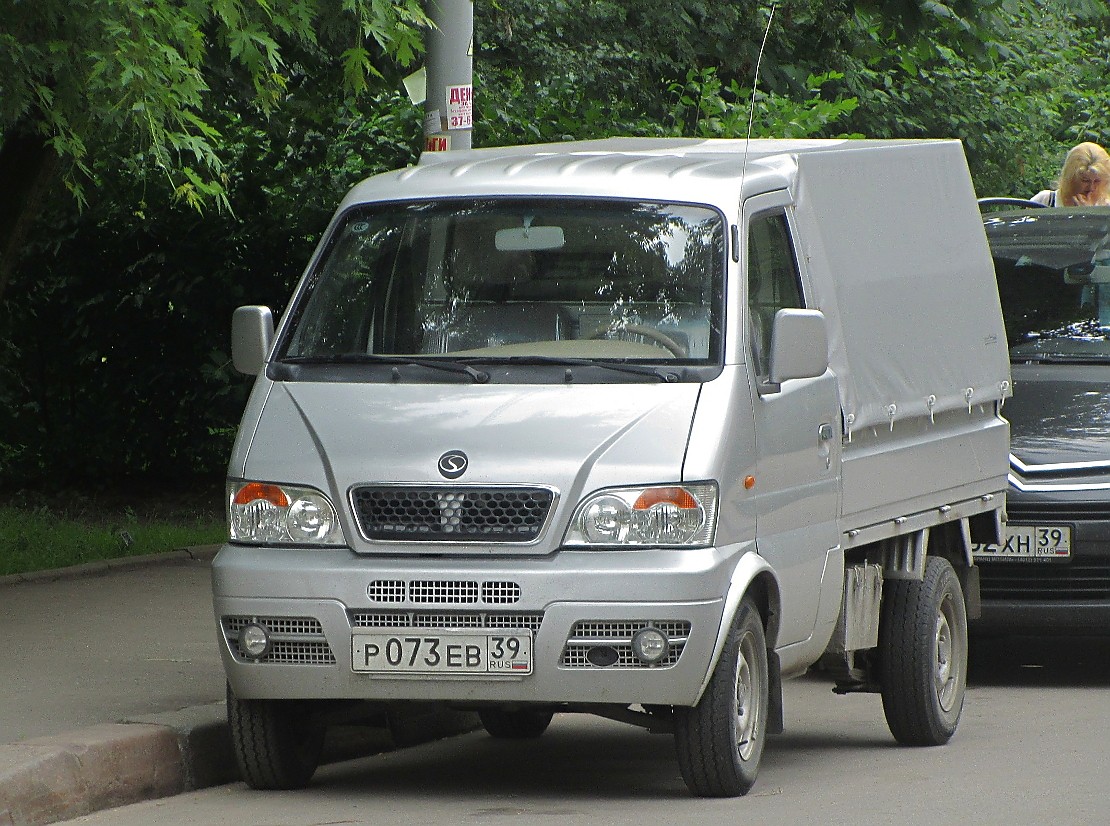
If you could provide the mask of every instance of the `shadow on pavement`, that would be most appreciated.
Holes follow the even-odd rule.
[[[1110,687],[1110,637],[1070,636],[1059,637],[1021,636],[974,636],[970,641],[968,686]]]

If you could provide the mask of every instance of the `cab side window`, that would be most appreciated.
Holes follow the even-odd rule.
[[[754,217],[750,222],[747,252],[748,305],[750,322],[752,352],[757,375],[764,377],[769,374],[770,344],[774,317],[779,309],[804,307],[800,287],[798,268],[785,214],[780,211]]]

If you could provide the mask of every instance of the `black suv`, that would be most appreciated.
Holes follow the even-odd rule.
[[[1009,345],[1014,393],[1002,412],[1011,423],[1010,487],[1007,496],[1008,525],[1004,545],[974,547],[980,571],[983,615],[974,627],[983,631],[1110,633],[1110,208],[1040,208],[1032,203],[1014,208],[1011,202],[1004,211],[984,211],[984,224],[993,255]]]

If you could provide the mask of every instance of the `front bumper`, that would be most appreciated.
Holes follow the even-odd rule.
[[[345,549],[315,550],[260,548],[225,545],[213,563],[214,606],[225,670],[236,696],[246,699],[358,699],[376,701],[442,701],[458,703],[509,703],[694,705],[711,667],[727,595],[737,562],[750,546],[685,550],[562,551],[541,559],[407,559],[358,556]],[[533,628],[533,672],[529,675],[368,675],[352,669],[351,641],[354,630],[370,627],[477,628],[483,624]],[[670,655],[657,665],[642,664],[621,644],[610,645],[621,655],[612,666],[593,665],[584,655],[591,639],[620,640],[646,625],[665,629],[672,640]],[[250,621],[274,627],[281,642],[259,662],[243,656],[237,643],[237,630]]]
[[[971,630],[990,633],[1035,634],[1077,633],[1088,634],[1110,634],[1110,491],[1093,498],[1092,493],[1063,490],[1028,492],[1011,489],[1008,494],[1008,518],[1011,523],[1042,526],[1067,525],[1072,529],[1071,555],[1065,560],[1020,561],[979,560],[983,617],[972,624]]]

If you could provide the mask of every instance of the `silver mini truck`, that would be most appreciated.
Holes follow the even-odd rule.
[[[538,738],[556,713],[593,713],[673,735],[680,774],[696,796],[742,796],[756,779],[766,737],[783,729],[782,682],[816,667],[837,692],[879,692],[893,738],[907,745],[943,745],[956,730],[965,698],[968,617],[979,610],[978,579],[971,548],[999,540],[1008,466],[1008,425],[999,412],[1010,391],[1009,359],[993,269],[962,147],[957,141],[613,140],[426,154],[415,167],[367,179],[343,199],[277,328],[267,307],[242,307],[232,320],[235,367],[257,377],[228,467],[229,540],[213,562],[214,606],[228,682],[228,712],[242,776],[254,788],[303,787],[316,769],[326,726],[427,707],[474,712],[493,738]]]

